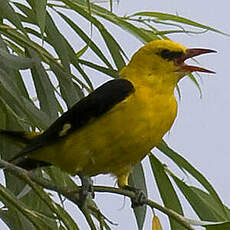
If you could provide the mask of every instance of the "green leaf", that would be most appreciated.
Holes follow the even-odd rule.
[[[75,58],[75,63],[74,60],[73,62],[74,58],[72,59],[71,57],[71,61],[72,61],[74,66],[79,72],[86,81],[89,86],[91,92],[92,90],[93,92],[93,87],[92,83],[89,78],[85,72],[81,67],[78,62],[78,60],[79,59]],[[89,87],[85,87],[85,84],[82,84],[81,80],[80,82],[79,79],[73,76],[71,77],[76,80],[82,87],[83,88],[87,89]],[[82,89],[78,88],[78,94],[82,94],[83,97],[82,90]]]
[[[34,67],[31,70],[33,80],[36,90],[37,96],[39,101],[40,109],[50,117],[50,123],[57,119],[58,115],[58,102],[56,97],[55,96],[54,91],[54,87],[51,82],[51,81],[42,64],[40,59],[39,54],[32,49],[28,49],[28,55],[31,56],[35,63]]]
[[[203,199],[195,190],[194,188],[187,185],[181,180],[174,175],[172,174],[170,174],[177,185],[186,198],[188,202],[189,202],[193,209],[197,214],[200,218],[201,220],[210,221],[214,221],[223,220],[215,211],[210,204],[207,199]]]
[[[52,219],[47,217],[40,213],[33,210],[28,207],[22,202],[15,197],[9,190],[0,185],[0,196],[1,200],[6,206],[15,211],[18,212],[24,216],[28,221],[32,223],[35,228],[40,229],[54,230],[55,229],[53,224],[52,223],[53,220]],[[24,226],[26,223],[22,220],[21,219],[19,227],[21,224],[22,228],[20,229],[25,229]]]
[[[206,227],[206,230],[229,230],[230,228],[230,222],[226,222],[227,223],[216,224],[208,225],[204,226]]]
[[[12,64],[11,59],[12,61],[11,57],[8,63],[5,63],[5,58],[2,58],[0,62],[1,68],[11,76],[15,80],[16,84],[20,91],[21,95],[22,95],[27,98],[29,98],[28,92],[27,92],[24,81],[23,82],[22,76],[19,71],[16,70],[16,72],[12,66],[14,63],[14,59]],[[8,50],[7,45],[0,35],[0,49],[6,52],[10,55]],[[33,60],[29,60],[32,62],[31,65],[32,67],[33,63]],[[29,59],[26,59],[26,63],[27,61]],[[21,69],[20,67],[19,69]],[[24,56],[24,53],[23,54]],[[7,61],[7,58],[6,59]]]
[[[174,189],[170,180],[165,172],[163,164],[152,154],[149,157],[150,162],[155,178],[160,194],[164,204],[166,207],[171,209],[182,215],[183,215],[183,211],[181,206],[180,201]],[[170,222],[171,230],[184,230],[186,229],[173,219],[169,217]]]
[[[11,77],[13,77],[14,76],[9,76],[7,72],[6,72],[2,69],[0,69],[0,100],[8,112],[12,114],[16,119],[18,123],[25,123],[26,119],[28,119],[27,115],[29,111],[28,110],[27,111],[25,106],[21,103],[22,101],[23,96],[21,96],[21,93],[15,82]],[[29,100],[25,98],[27,97],[23,98],[29,101]]]
[[[212,209],[215,213],[218,218],[219,221],[224,220],[230,220],[230,209],[225,206],[224,206],[226,214],[227,214],[228,218],[222,218],[224,217],[220,214],[222,211],[222,209],[221,209],[216,201],[211,195],[204,191],[198,188],[191,186],[190,187],[193,192],[194,192],[206,203],[210,210]]]
[[[89,14],[79,3],[75,1],[75,2],[67,0],[63,0],[63,2],[64,2],[79,14],[94,25],[98,29],[102,36],[109,50],[115,64],[119,71],[125,64],[125,62],[122,56],[122,53],[124,56],[124,53],[120,46],[110,33],[107,31],[103,24],[99,22],[96,18]]]
[[[89,38],[85,32],[75,23],[68,17],[61,13],[62,12],[57,11],[59,14],[71,27],[81,38],[92,50],[108,67],[112,68],[111,64],[110,63],[106,57],[105,57],[103,53],[93,41],[93,40]]]
[[[68,213],[69,212],[65,211],[65,209],[58,204],[55,204],[58,211],[59,217],[59,219],[63,222],[66,227],[65,229],[78,230],[79,228],[77,224]]]
[[[104,67],[88,61],[82,59],[78,59],[78,61],[79,63],[92,68],[93,69],[101,72],[109,76],[114,78],[118,78],[119,76],[119,72],[117,70],[113,69],[109,69]]]
[[[19,212],[15,209],[11,208],[8,207],[8,210],[0,210],[0,217],[3,222],[8,226],[10,230],[20,230],[25,229],[36,230],[36,229],[31,222],[30,222]]]
[[[24,110],[26,114],[30,120],[34,125],[36,127],[43,130],[47,129],[47,128],[50,124],[50,119],[47,114],[46,114],[40,110],[29,100],[25,98],[22,98],[22,102],[24,107]]]
[[[27,69],[32,67],[33,65],[34,64],[32,59],[30,58],[19,56],[13,55],[6,51],[2,49],[0,49],[0,69],[4,63],[4,66],[9,66],[12,68],[10,69],[18,70]]]
[[[134,168],[132,172],[129,177],[129,185],[135,188],[140,189],[147,195],[147,190],[144,173],[143,168],[141,163],[138,163]],[[143,225],[145,220],[146,212],[146,205],[142,206],[133,208],[136,219],[138,227],[139,230],[143,229]]]
[[[223,217],[228,218],[225,208],[221,200],[216,192],[212,186],[204,176],[196,169],[185,159],[173,150],[162,140],[162,141],[157,147],[160,151],[174,161],[183,171],[185,170],[193,176],[196,180],[200,182],[200,183],[210,194],[216,202],[220,208],[220,213]]]
[[[5,18],[7,19],[19,29],[22,31],[24,31],[23,27],[21,23],[21,22],[18,17],[12,6],[10,5],[9,0],[1,0],[0,9],[0,18]]]
[[[35,7],[36,17],[38,22],[38,26],[39,25],[42,37],[43,37],[44,31],[45,31],[46,21],[46,10],[47,0],[38,0],[40,1],[35,0],[34,3],[35,3]]]
[[[127,17],[138,17],[142,16],[154,18],[155,20],[164,21],[171,21],[180,23],[203,29],[212,31],[218,33],[226,35],[228,35],[214,28],[196,22],[183,17],[178,16],[170,14],[158,12],[150,12],[146,11],[144,12],[140,12],[133,14]]]
[[[71,63],[69,55],[70,53],[70,46],[69,46],[67,41],[64,37],[59,31],[55,24],[55,23],[49,13],[47,13],[46,20],[46,26],[45,31],[47,35],[47,41],[50,43],[57,53],[64,67],[66,72],[70,72],[70,63]]]
[[[37,24],[36,18],[36,14],[35,11],[25,5],[18,2],[14,2],[14,5],[23,12],[26,16],[26,17],[20,14],[18,15],[21,20],[21,21],[33,23],[31,24]],[[40,32],[39,34],[39,38],[41,36]]]
[[[188,76],[190,77],[188,78],[192,80],[192,81],[198,89],[200,96],[201,99],[202,97],[202,91],[200,86],[198,82],[194,76],[194,75],[190,73]]]
[[[119,17],[110,11],[104,8],[97,5],[91,3],[91,9],[92,13],[103,18],[112,23],[118,26],[132,34],[136,37],[142,42],[145,43],[156,39],[160,39],[157,36],[152,33],[147,32],[141,28],[138,27],[128,22],[127,21],[125,17]],[[81,0],[79,0],[76,4],[84,8],[86,8],[85,2]]]
[[[77,51],[76,56],[78,58],[79,58],[83,55],[84,55],[87,50],[88,50],[89,46],[87,45],[84,46],[84,47]]]
[[[56,167],[47,167],[47,168],[43,170],[47,173],[51,180],[51,181],[60,186],[63,186],[69,188],[67,189],[77,190],[78,188],[78,187],[74,181],[71,178],[69,174],[64,172],[60,169]]]
[[[50,65],[52,70],[55,74],[59,82],[59,84],[61,95],[67,104],[68,108],[69,108],[79,100],[82,98],[82,91],[79,87],[77,91],[76,89],[73,82],[72,83],[72,78],[73,76],[67,72],[66,72],[61,68],[57,65],[50,63]]]

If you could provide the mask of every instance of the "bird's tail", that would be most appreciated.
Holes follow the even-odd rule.
[[[16,131],[8,130],[1,130],[0,128],[0,140],[12,141],[13,142],[20,146],[22,148],[26,147],[25,146],[30,144],[33,139],[41,133],[37,132]],[[20,156],[20,154],[19,154],[9,160],[9,162],[14,164],[25,169],[30,170],[34,169],[38,167],[47,166],[51,164],[48,164],[48,163],[31,159],[26,157],[27,156]]]
[[[17,143],[26,145],[30,143],[32,139],[36,137],[36,136],[40,134],[39,132],[31,132],[21,131],[5,130],[0,129],[0,138],[7,138],[5,139],[13,141]]]

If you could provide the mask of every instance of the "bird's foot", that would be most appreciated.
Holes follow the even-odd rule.
[[[93,200],[95,196],[95,195],[93,187],[93,183],[90,177],[87,177],[79,174],[79,176],[81,180],[82,186],[79,196],[80,205],[83,206],[85,203],[88,197],[92,198]]]
[[[135,193],[135,197],[133,198],[131,198],[131,203],[132,203],[131,207],[133,208],[137,207],[142,206],[145,204],[146,204],[147,200],[147,197],[145,193],[140,189],[127,185],[123,187],[125,189],[131,191]]]

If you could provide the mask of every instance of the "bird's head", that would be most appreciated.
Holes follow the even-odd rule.
[[[214,73],[214,72],[201,67],[184,64],[187,59],[195,57],[199,55],[207,53],[216,52],[216,51],[208,49],[198,48],[193,48],[189,49],[177,43],[170,40],[157,40],[148,43],[138,50],[133,56],[129,64],[128,65],[128,69],[132,69],[135,73],[142,75],[137,77],[141,78],[143,75],[146,78],[151,78],[148,80],[154,79],[170,81],[176,83],[184,76],[195,71],[199,72]]]

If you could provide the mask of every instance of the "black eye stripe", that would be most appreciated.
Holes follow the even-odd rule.
[[[157,54],[163,58],[169,61],[173,60],[182,56],[183,54],[183,52],[181,51],[171,51],[167,49],[162,49],[164,50],[160,50]]]

